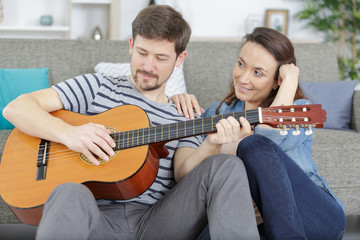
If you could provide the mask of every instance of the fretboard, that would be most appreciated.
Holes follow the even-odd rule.
[[[252,125],[259,122],[259,109],[254,109],[252,110],[244,111],[218,115],[214,116],[194,119],[181,122],[177,122],[169,124],[153,126],[151,127],[119,132],[113,133],[111,135],[115,141],[116,145],[115,150],[119,150],[129,148],[156,143],[169,141],[177,139],[183,138],[215,132],[216,128],[215,126],[220,120],[231,116],[238,120],[242,116],[246,118]]]

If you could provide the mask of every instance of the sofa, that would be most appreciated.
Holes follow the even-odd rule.
[[[124,63],[129,62],[128,41],[91,40],[19,39],[0,39],[0,68],[49,68],[49,86],[80,74],[94,72],[95,65],[101,62]],[[319,173],[324,177],[335,194],[345,204],[347,216],[359,219],[360,211],[360,91],[354,91],[352,98],[350,130],[344,130],[321,128],[314,130],[313,158],[317,164]],[[232,76],[232,70],[237,59],[240,43],[229,41],[190,41],[187,48],[188,52],[183,68],[187,91],[195,95],[203,108],[208,107],[212,102],[222,99],[227,93]],[[328,45],[316,43],[294,43],[297,60],[300,71],[300,82],[339,82],[338,67],[334,49]],[[0,223],[20,223],[1,198],[0,207]],[[0,157],[1,157],[6,140],[11,130],[0,130]]]

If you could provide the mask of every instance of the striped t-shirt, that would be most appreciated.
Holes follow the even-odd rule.
[[[132,83],[128,76],[118,77],[115,78],[98,74],[87,74],[78,76],[53,86],[58,93],[65,109],[71,111],[87,115],[94,115],[121,105],[125,105],[129,104],[138,106],[146,112],[152,125],[168,124],[186,120],[184,117],[179,115],[175,106],[173,103],[158,103],[149,100],[138,91]],[[160,159],[158,172],[155,180],[148,190],[136,197],[128,200],[116,200],[122,202],[129,202],[145,204],[153,204],[163,197],[165,193],[171,189],[175,184],[173,161],[173,156],[176,149],[182,147],[187,147],[196,148],[201,144],[202,140],[201,136],[195,136],[169,142],[165,145],[170,153],[167,157]],[[98,201],[101,204],[109,201]]]

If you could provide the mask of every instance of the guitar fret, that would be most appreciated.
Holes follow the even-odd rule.
[[[163,141],[163,125],[161,125],[161,141]]]
[[[129,142],[129,147],[135,146],[134,145],[134,132],[133,131],[129,131],[129,140],[132,142]]]
[[[125,130],[124,134],[123,143],[123,148],[126,148],[127,142],[127,133]]]
[[[124,148],[124,137],[124,133],[122,131],[122,134],[123,136],[121,137],[122,141],[122,148]]]
[[[204,118],[201,119],[202,127],[202,133],[204,133]]]
[[[156,125],[154,128],[154,142],[156,142]]]
[[[145,129],[143,127],[143,134],[142,132],[143,137],[142,140],[142,144],[146,144],[144,142],[145,133]]]
[[[139,132],[140,130],[138,128],[137,139],[137,145],[139,145]]]
[[[186,120],[184,123],[184,136],[188,136],[186,134]]]
[[[131,146],[130,145],[130,133],[128,130],[127,134],[128,132],[127,137],[127,147]]]
[[[211,117],[211,129],[213,132],[213,118],[215,117]]]
[[[170,129],[171,124],[167,125],[169,126],[169,130],[168,133],[169,131],[168,137],[168,141],[170,139],[170,135],[171,127]]]
[[[178,121],[176,124],[176,138],[178,138]]]

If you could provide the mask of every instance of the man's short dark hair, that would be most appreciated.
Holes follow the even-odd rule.
[[[132,23],[132,33],[134,41],[135,41],[137,34],[144,38],[148,39],[167,40],[175,43],[175,51],[177,56],[182,53],[185,49],[190,38],[191,33],[191,29],[189,25],[183,18],[181,14],[169,6],[165,5],[150,5],[142,10],[137,16]]]

